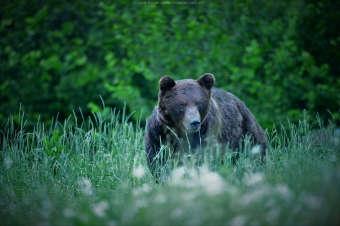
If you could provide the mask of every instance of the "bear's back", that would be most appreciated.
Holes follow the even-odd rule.
[[[242,101],[233,94],[218,88],[213,87],[211,91],[211,97],[221,116],[220,122],[221,124],[221,142],[224,143],[230,142],[231,148],[237,148],[239,144],[239,139],[243,137],[247,132],[254,133],[258,133],[254,126],[257,127],[255,119],[253,115]],[[247,130],[252,127],[251,131]],[[210,117],[214,117],[214,115],[210,115]]]
[[[220,108],[220,109],[225,110],[231,113],[235,111],[236,112],[238,112],[238,106],[242,103],[243,105],[243,102],[241,100],[231,93],[215,87],[214,86],[211,90],[211,98],[217,103]]]

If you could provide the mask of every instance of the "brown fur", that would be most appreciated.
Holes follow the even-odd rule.
[[[222,148],[228,145],[235,150],[239,148],[239,141],[247,135],[251,135],[254,143],[262,146],[262,159],[263,161],[266,153],[267,144],[264,133],[253,115],[241,100],[230,93],[214,87],[215,79],[212,74],[206,73],[197,80],[187,79],[175,81],[171,78],[167,76],[162,77],[159,83],[159,88],[158,105],[154,110],[147,124],[145,139],[146,143],[145,149],[150,169],[158,180],[159,174],[155,167],[156,163],[156,155],[160,152],[161,145],[165,145],[171,149],[173,156],[179,153],[186,153],[191,152],[201,146],[205,147],[209,147],[214,144],[220,144]],[[157,163],[161,165],[165,164],[165,159],[158,158]]]

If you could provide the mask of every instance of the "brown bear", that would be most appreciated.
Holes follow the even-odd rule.
[[[187,155],[194,153],[200,147],[212,147],[219,143],[221,150],[228,147],[234,150],[239,148],[240,140],[250,134],[253,144],[261,145],[261,160],[263,161],[266,154],[267,143],[264,132],[257,122],[254,116],[242,101],[230,93],[214,87],[215,79],[212,74],[207,73],[196,80],[186,79],[175,81],[167,75],[160,79],[159,85],[158,106],[155,107],[152,114],[147,123],[145,138],[145,149],[150,170],[158,181],[161,175],[161,167],[165,165],[169,156],[173,159],[183,153]],[[165,151],[168,147],[169,154],[165,156]]]

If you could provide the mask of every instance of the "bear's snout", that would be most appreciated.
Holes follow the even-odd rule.
[[[185,118],[184,116],[183,124],[185,131],[189,133],[193,133],[199,131],[201,127],[201,118],[198,110],[194,107],[188,107],[188,108],[186,111]]]
[[[193,130],[198,130],[200,126],[200,121],[196,119],[195,120],[191,120],[190,123],[191,126]]]

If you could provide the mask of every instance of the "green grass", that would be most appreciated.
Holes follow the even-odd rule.
[[[35,225],[39,224],[62,225],[143,225],[268,225],[338,225],[340,204],[340,134],[334,124],[326,128],[320,123],[318,130],[312,130],[304,118],[298,125],[290,124],[289,128],[280,127],[268,133],[269,148],[266,164],[262,166],[242,153],[236,165],[231,164],[230,155],[222,156],[224,163],[213,171],[208,169],[213,165],[207,160],[199,168],[185,167],[175,168],[168,182],[162,185],[156,184],[147,166],[144,150],[144,129],[128,122],[128,117],[123,113],[121,116],[113,110],[105,120],[100,114],[95,114],[92,120],[80,120],[73,116],[63,123],[55,122],[51,128],[44,128],[43,122],[37,122],[34,132],[25,132],[24,121],[17,129],[13,124],[13,119],[9,118],[6,128],[1,130],[0,175],[0,225]],[[247,146],[244,153],[250,152]]]

